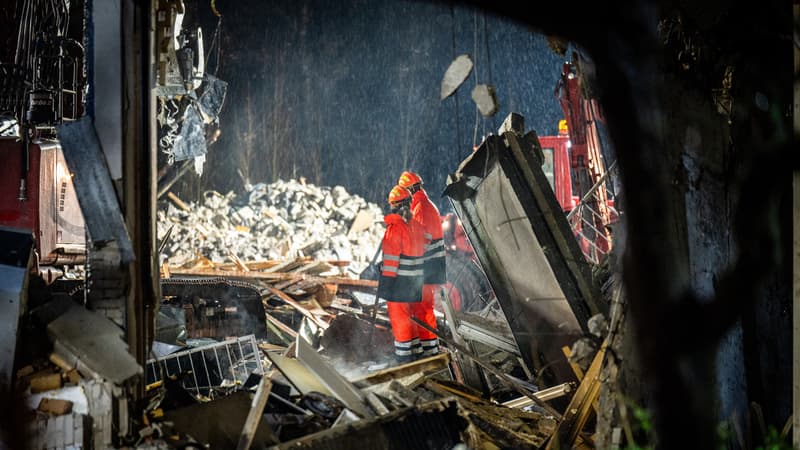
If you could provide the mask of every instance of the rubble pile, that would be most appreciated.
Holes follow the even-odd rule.
[[[171,265],[181,265],[193,260],[198,253],[215,262],[221,262],[231,258],[231,254],[244,260],[274,260],[310,256],[318,260],[350,261],[349,269],[356,273],[363,270],[376,252],[383,236],[382,211],[380,207],[346,191],[344,187],[321,187],[306,183],[302,179],[247,185],[245,195],[238,196],[233,192],[223,195],[215,191],[205,191],[202,204],[184,203],[171,194],[172,203],[163,203],[158,212],[158,235],[161,240],[172,230],[161,256]]]

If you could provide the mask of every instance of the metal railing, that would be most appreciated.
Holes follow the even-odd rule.
[[[248,335],[213,344],[186,350],[148,361],[146,367],[146,381],[148,385],[173,377],[180,377],[183,388],[198,397],[207,397],[212,398],[217,390],[227,390],[242,386],[252,373],[263,374],[261,355],[254,335]]]
[[[605,227],[617,217],[617,213],[613,206],[615,196],[612,190],[606,187],[607,178],[616,168],[616,161],[583,197],[572,211],[567,215],[567,219],[577,240],[583,254],[589,263],[598,264],[604,255],[610,251],[612,246],[612,239]]]

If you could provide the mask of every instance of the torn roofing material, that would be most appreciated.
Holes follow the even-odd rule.
[[[547,363],[555,363],[554,370],[571,378],[571,374],[559,350],[586,331],[586,322],[594,313],[603,312],[604,306],[597,302],[597,288],[591,283],[590,268],[582,256],[574,236],[533,151],[512,130],[500,136],[491,136],[449,176],[448,185],[445,191],[461,221],[499,301],[523,358],[530,367],[541,367],[536,355],[540,352],[546,355]]]

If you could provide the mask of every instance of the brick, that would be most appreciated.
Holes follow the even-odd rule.
[[[34,370],[33,366],[29,365],[26,366],[18,370],[16,374],[17,378],[21,378],[31,374],[35,371]]]
[[[80,374],[76,369],[72,369],[65,374],[69,382],[74,384],[78,384],[82,378]]]
[[[58,416],[61,415],[68,414],[72,412],[73,403],[71,401],[60,399],[53,399],[43,398],[40,402],[37,409],[42,412]]]
[[[32,393],[37,393],[60,388],[62,387],[62,383],[61,376],[58,372],[49,374],[38,376],[30,380],[30,388]]]

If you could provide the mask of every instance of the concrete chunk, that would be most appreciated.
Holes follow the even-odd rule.
[[[468,54],[462,54],[452,61],[450,65],[446,71],[441,84],[440,101],[452,95],[467,78],[473,66],[473,64]]]
[[[108,319],[97,313],[86,309],[78,305],[73,305],[68,311],[47,326],[48,333],[54,342],[55,353],[68,362],[76,361],[78,370],[84,373],[88,373],[120,385],[138,374],[142,373],[142,369],[130,354],[121,329]]]

